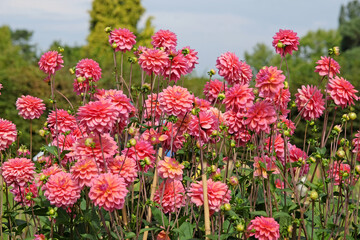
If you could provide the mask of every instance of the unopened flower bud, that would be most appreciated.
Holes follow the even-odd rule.
[[[136,139],[132,138],[129,140],[129,142],[131,146],[135,146],[137,142]]]
[[[244,225],[240,223],[240,225],[239,223],[236,227],[236,231],[241,232],[243,232],[245,230],[245,226]]]
[[[75,68],[73,67],[74,68],[70,68],[69,71],[71,75],[75,74]]]
[[[45,130],[44,129],[40,129],[39,131],[39,135],[42,137],[46,136],[45,135]]]
[[[223,93],[219,93],[217,97],[221,102],[224,98],[225,100],[225,94]]]
[[[290,132],[287,130],[285,130],[284,133],[285,136],[287,137],[291,136]]]
[[[216,74],[216,71],[213,69],[211,69],[208,73],[208,74],[210,77]]]
[[[105,28],[105,32],[109,34],[109,32],[110,34],[112,30],[111,27],[109,27],[109,26]]]
[[[258,95],[259,91],[257,88],[254,88],[253,91],[254,95]]]
[[[348,115],[351,120],[355,120],[357,118],[357,114],[354,112],[350,112]]]
[[[293,231],[293,226],[291,225],[289,225],[287,229],[287,230],[290,235]]]
[[[315,163],[316,161],[316,159],[315,158],[311,156],[312,157],[309,157],[308,161],[311,163]]]
[[[355,166],[355,170],[357,174],[360,174],[360,165],[356,165],[358,166]]]
[[[230,143],[231,147],[235,148],[233,147],[236,147],[236,143],[235,140],[231,140],[231,145]]]
[[[342,119],[345,121],[351,120],[350,119],[349,117],[348,114],[343,114]]]
[[[226,203],[222,206],[224,206],[224,210],[226,211],[230,211],[231,209],[231,204],[230,203]]]
[[[134,136],[136,132],[136,129],[134,127],[130,127],[128,130],[128,133],[132,136]]]
[[[151,88],[150,84],[146,83],[145,83],[141,86],[141,90],[143,93],[147,93],[150,92]]]
[[[284,89],[288,89],[289,87],[289,85],[287,81],[284,81]]]
[[[55,210],[52,208],[50,208],[48,212],[49,215],[54,215],[55,214]]]
[[[182,48],[182,54],[185,56],[190,53],[190,50],[188,48],[184,48],[183,50]]]
[[[26,195],[26,199],[29,200],[33,199],[32,198],[32,196],[30,195]]]
[[[39,176],[41,177],[40,178],[39,177],[40,181],[42,181],[46,180],[47,176],[43,174]]]
[[[310,192],[310,199],[314,201],[316,201],[318,198],[318,193],[314,190]]]
[[[232,186],[237,186],[239,183],[238,178],[235,176],[231,176],[229,179],[229,184]]]
[[[116,43],[112,43],[112,45],[111,45],[113,49],[116,49],[117,48],[117,44]]]
[[[77,78],[77,82],[81,83],[85,81],[85,78],[80,76],[80,77]]]
[[[277,47],[279,48],[283,48],[286,46],[279,40],[277,44]]]
[[[338,134],[342,132],[342,129],[340,125],[335,125],[333,129],[334,131],[338,133]]]
[[[93,139],[94,138],[86,138],[85,142],[85,146],[89,147],[93,147],[95,143]]]
[[[211,134],[213,136],[218,136],[218,131],[217,130],[213,130]]]
[[[343,159],[344,158],[346,154],[344,150],[340,149],[336,152],[336,156],[340,159]]]
[[[139,60],[135,57],[129,57],[128,60],[128,62],[133,63],[135,63]]]
[[[58,50],[60,53],[64,52],[64,48],[63,48],[59,46],[58,49]]]
[[[144,161],[146,165],[150,165],[151,163],[151,159],[149,157],[145,157],[144,160]]]

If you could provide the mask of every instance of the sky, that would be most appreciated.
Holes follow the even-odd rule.
[[[141,0],[146,11],[139,23],[140,28],[149,16],[154,16],[153,24],[156,30],[167,29],[177,34],[178,42],[178,48],[189,46],[198,52],[199,62],[196,68],[196,75],[201,76],[205,75],[211,68],[215,68],[216,58],[227,51],[234,52],[242,61],[245,51],[250,52],[257,43],[264,43],[271,47],[272,38],[279,29],[290,29],[296,32],[299,37],[304,36],[309,30],[326,29],[337,29],[340,6],[346,4],[350,0],[221,0],[180,0],[176,1],[166,0]],[[46,51],[52,42],[56,40],[71,46],[86,44],[86,38],[89,32],[89,12],[92,0],[0,0],[0,25],[8,25],[13,29],[26,29],[34,32],[32,40],[41,52]]]

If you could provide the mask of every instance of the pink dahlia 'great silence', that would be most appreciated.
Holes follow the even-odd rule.
[[[130,51],[136,43],[136,36],[129,30],[125,28],[124,29],[120,28],[119,29],[115,29],[111,31],[109,37],[109,41],[110,45],[112,45],[115,51],[116,52],[120,51],[123,52]]]
[[[120,209],[124,207],[125,198],[128,192],[126,185],[123,178],[122,179],[119,175],[115,175],[111,173],[106,173],[98,176],[97,178],[93,180],[92,185],[89,192],[89,197],[93,202],[95,206],[103,207],[106,210],[111,212],[116,209]]]
[[[157,170],[159,174],[160,177],[166,179],[164,178],[168,178],[171,180],[177,180],[181,181],[183,176],[183,170],[184,166],[182,165],[177,161],[173,158],[168,157],[164,157],[164,160],[159,161],[158,163]]]
[[[173,85],[175,86],[170,86],[163,90],[164,91],[160,94],[159,95],[159,106],[161,110],[162,110],[169,116],[173,115],[179,117],[184,117],[186,113],[190,112],[193,107],[194,96],[190,94],[188,90],[187,89],[180,86]]]
[[[324,106],[325,104],[323,97],[323,95],[320,90],[317,89],[317,87],[308,85],[306,86],[303,85],[301,89],[298,89],[298,93],[295,94],[296,98],[295,102],[296,102],[297,107],[300,114],[305,120],[314,120],[318,118],[322,115],[325,108]]]
[[[262,240],[276,240],[280,238],[279,228],[280,226],[275,220],[274,218],[269,218],[261,216],[259,217],[255,217],[255,219],[251,220],[250,224],[247,229],[249,232],[249,236],[253,236],[257,239]]]
[[[247,127],[251,130],[259,134],[262,130],[266,133],[270,133],[270,125],[274,123],[275,122],[277,118],[276,116],[276,112],[273,106],[270,102],[264,100],[256,103],[250,108],[247,114],[247,118],[244,122]]]
[[[162,208],[164,213],[170,213],[174,212],[184,206],[185,206],[185,201],[186,197],[185,190],[181,181],[177,180],[172,180],[168,179],[170,180],[163,181],[155,193],[154,200],[156,203],[160,204]]]
[[[223,82],[217,79],[212,79],[214,80],[211,80],[205,84],[203,92],[207,100],[212,104],[216,103],[215,102],[220,103],[223,101],[218,100],[217,101],[219,93],[225,92],[226,89],[227,91],[227,87]],[[223,86],[225,85],[225,87]]]
[[[62,55],[56,51],[48,51],[42,55],[38,63],[39,65],[40,70],[50,75],[56,73],[54,72],[65,66],[61,65],[64,63]]]
[[[237,111],[241,111],[246,112],[253,105],[253,101],[255,97],[252,88],[250,88],[248,84],[243,85],[237,84],[236,83],[233,87],[229,88],[225,95],[224,103],[227,111],[231,110],[237,112]]]
[[[25,119],[38,119],[43,113],[46,108],[44,103],[42,99],[28,95],[26,96],[23,95],[22,97],[17,99],[16,103],[16,107],[19,112],[18,114]]]
[[[335,104],[342,107],[343,108],[347,107],[349,105],[354,105],[354,100],[358,101],[358,97],[356,95],[357,91],[358,92],[350,82],[345,79],[341,77],[335,76],[334,78],[330,78],[327,87],[327,91],[333,100]]]
[[[138,59],[139,64],[143,71],[144,71],[149,75],[153,74],[156,75],[161,75],[165,71],[169,64],[169,59],[168,55],[165,51],[157,49],[145,49],[140,55]]]
[[[256,80],[255,88],[256,86],[259,90],[259,96],[265,98],[269,97],[270,98],[274,97],[280,90],[284,87],[285,75],[282,74],[282,71],[277,69],[277,67],[272,67],[274,66],[266,67],[266,66],[261,69],[260,70],[256,76],[255,82]]]
[[[4,119],[0,118],[0,151],[4,150],[7,148],[16,140],[17,136],[17,132],[16,125],[11,122],[11,121]]]
[[[7,185],[9,186],[13,184],[16,186],[24,186],[32,180],[34,179],[35,167],[34,163],[29,159],[25,158],[16,158],[12,159],[8,159],[8,161],[4,162],[1,168],[2,172],[2,175]]]
[[[321,59],[316,62],[317,64],[317,66],[315,68],[315,72],[318,72],[320,76],[327,76],[328,74],[329,78],[332,78],[336,76],[336,75],[340,73],[340,66],[335,60],[330,57],[322,56]]]
[[[71,167],[70,171],[72,175],[72,177],[79,185],[82,189],[85,186],[90,187],[93,179],[98,176],[99,172],[95,161],[91,158],[87,158],[85,159],[80,159]]]
[[[176,34],[168,30],[159,30],[159,31],[155,33],[152,37],[153,42],[152,40],[151,44],[156,48],[164,48],[165,50],[166,51],[175,49],[177,45],[177,38]]]
[[[76,70],[75,73],[77,78],[79,78],[80,77],[85,79],[85,81],[90,81],[97,82],[101,77],[101,69],[98,63],[95,61],[91,59],[87,59],[87,58],[79,61],[76,66]]]
[[[115,158],[108,161],[108,167],[110,172],[115,175],[119,175],[122,179],[123,178],[127,186],[134,182],[137,177],[137,165],[135,160],[131,158],[127,157],[124,155],[119,156],[118,154]]]
[[[285,30],[281,29],[273,36],[273,40],[272,44],[275,49],[276,53],[280,54],[282,56],[286,56],[284,55],[288,54],[292,55],[292,51],[297,51],[298,49],[299,42],[299,38],[297,35],[297,33],[291,30]]]
[[[169,81],[173,81],[176,83],[180,78],[188,73],[188,62],[184,55],[182,53],[178,53],[175,57],[173,57],[171,61],[169,59],[169,63],[168,66],[165,70],[163,74],[164,77],[169,79]]]
[[[188,68],[187,73],[191,73],[195,67],[196,64],[198,64],[197,60],[198,60],[197,54],[199,53],[192,49],[188,46],[184,47],[178,52],[184,54],[185,57],[187,61]]]
[[[49,114],[47,119],[48,125],[48,126],[53,134],[57,133],[56,132],[56,128],[58,133],[64,133],[68,131],[73,131],[77,126],[75,117],[69,114],[66,110],[62,109],[57,109],[57,111],[53,111]]]
[[[226,52],[216,59],[216,67],[219,71],[219,75],[223,77],[230,85],[238,84],[240,83],[241,69],[241,64],[238,57],[234,53],[228,52]]]

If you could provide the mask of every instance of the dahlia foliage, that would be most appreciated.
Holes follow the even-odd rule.
[[[107,29],[109,49],[115,59],[129,55],[132,69],[140,70],[141,86],[134,84],[132,70],[127,72],[126,61],[121,61],[121,77],[115,68],[113,84],[108,79],[102,83],[102,69],[109,69],[90,58],[81,59],[70,71],[76,77],[60,76],[71,81],[80,106],[69,104],[68,97],[62,110],[55,103],[46,111],[44,100],[28,95],[17,96],[16,107],[21,118],[37,122],[44,113],[46,121],[39,133],[45,139],[39,153],[31,159],[28,147],[12,121],[0,118],[0,149],[3,196],[1,200],[2,234],[15,239],[69,239],[80,238],[99,239],[106,238],[129,239],[214,239],[245,239],[275,240],[280,239],[355,239],[359,237],[359,212],[360,137],[354,109],[359,99],[357,90],[351,82],[340,75],[340,67],[332,51],[314,64],[313,85],[302,85],[296,90],[289,88],[290,75],[286,66],[264,66],[257,70],[228,50],[213,61],[219,74],[214,78],[215,70],[209,70],[209,80],[205,83],[202,96],[197,96],[183,85],[184,77],[194,70],[199,61],[198,52],[189,46],[177,46],[177,35],[169,30],[160,30],[152,36],[152,47],[136,46],[136,35],[126,28]],[[39,61],[39,68],[46,74],[45,80],[50,81],[52,99],[58,92],[54,89],[64,63],[62,52],[50,51],[43,54]],[[296,31],[280,29],[273,38],[272,45],[284,62],[301,47]],[[106,82],[115,89],[98,89],[98,83],[106,86]],[[0,84],[3,93],[7,90]]]

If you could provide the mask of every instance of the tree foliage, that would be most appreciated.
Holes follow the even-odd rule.
[[[345,6],[343,4],[340,11],[339,22],[339,29],[342,39],[341,43],[341,47],[342,51],[345,51],[352,48],[360,46],[360,3],[358,0],[354,0],[350,2]]]

